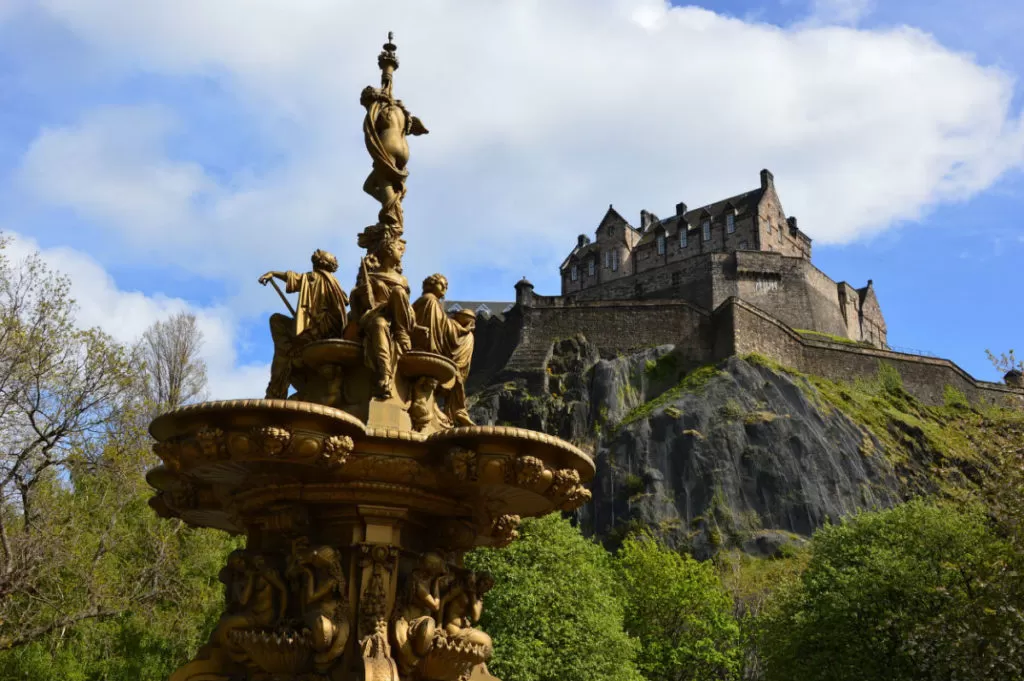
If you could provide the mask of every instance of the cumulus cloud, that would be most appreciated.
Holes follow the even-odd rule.
[[[262,394],[269,372],[269,364],[238,365],[236,350],[236,324],[231,313],[221,306],[205,307],[191,305],[183,299],[120,289],[107,271],[88,255],[69,248],[40,249],[38,243],[29,237],[6,231],[12,239],[6,250],[14,261],[37,252],[50,268],[67,276],[71,283],[71,293],[78,306],[76,321],[82,328],[99,327],[121,343],[131,344],[138,340],[150,325],[179,312],[193,312],[203,336],[202,357],[207,362],[209,383],[212,398],[256,397]]]
[[[759,168],[772,168],[785,207],[818,243],[844,243],[920,217],[935,206],[980,192],[1024,158],[1024,124],[1010,104],[1014,83],[1007,73],[980,65],[912,29],[867,30],[812,24],[784,28],[726,17],[698,7],[672,7],[661,0],[563,0],[558,2],[419,0],[283,3],[266,0],[150,0],[42,0],[47,14],[104,60],[170,78],[202,75],[236,95],[239,116],[258,123],[271,144],[286,149],[279,164],[255,174],[243,165],[218,176],[169,149],[179,111],[141,106],[86,113],[79,122],[44,130],[25,156],[21,179],[35,199],[71,208],[130,244],[187,270],[241,282],[263,267],[301,266],[315,247],[331,248],[355,267],[354,234],[375,217],[375,206],[358,190],[370,164],[361,141],[358,92],[377,78],[375,58],[388,29],[394,29],[402,62],[395,89],[432,132],[414,140],[407,208],[408,271],[418,277],[438,269],[452,274],[453,296],[473,290],[457,278],[467,265],[518,275],[528,262],[530,276],[543,285],[580,232],[592,231],[609,201],[629,217],[646,208],[665,216],[679,200],[695,206],[755,187]],[[831,22],[852,23],[869,4],[855,0],[818,0],[819,10],[833,12]],[[250,286],[236,312],[261,308]],[[213,130],[205,142],[219,143]]]

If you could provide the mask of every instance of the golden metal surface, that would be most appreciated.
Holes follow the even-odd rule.
[[[490,637],[478,628],[484,596],[494,580],[464,568],[463,554],[475,546],[503,547],[516,539],[521,518],[577,509],[591,498],[585,485],[594,475],[594,462],[583,450],[552,436],[524,429],[472,424],[466,407],[465,384],[472,356],[475,314],[467,310],[450,317],[442,303],[449,282],[442,274],[428,276],[415,303],[401,269],[409,135],[424,135],[428,130],[392,93],[398,60],[391,34],[378,59],[382,86],[363,89],[360,102],[367,109],[362,129],[373,167],[362,188],[381,204],[376,223],[361,231],[356,243],[362,250],[350,299],[334,277],[338,260],[321,249],[313,253],[311,272],[270,271],[258,278],[261,284],[273,283],[291,314],[271,316],[270,327],[275,349],[266,399],[217,401],[186,406],[159,416],[150,426],[160,464],[146,478],[157,493],[149,503],[160,516],[246,535],[246,548],[233,553],[219,576],[225,587],[225,611],[197,657],[173,673],[171,681],[495,681],[485,666],[494,649]],[[284,294],[299,293],[294,307]]]

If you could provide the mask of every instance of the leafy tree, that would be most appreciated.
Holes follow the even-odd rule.
[[[0,241],[0,650],[11,648],[84,620],[112,614],[97,581],[100,564],[111,543],[102,533],[92,558],[75,567],[81,589],[63,589],[65,559],[78,551],[66,508],[67,475],[88,453],[88,442],[103,436],[130,399],[135,382],[127,351],[98,329],[80,330],[74,324],[74,306],[66,279],[50,271],[36,255],[13,264],[2,251],[8,241]]]
[[[887,511],[863,514],[837,526],[826,526],[813,536],[809,565],[799,581],[783,589],[761,618],[760,650],[765,657],[767,680],[782,679],[857,681],[1020,678],[1023,649],[1020,641],[1019,577],[1004,568],[1013,557],[1010,545],[992,531],[984,514],[973,508],[936,505],[915,501]]]
[[[182,312],[154,324],[143,334],[141,344],[141,356],[146,365],[145,377],[146,397],[158,412],[202,398],[207,385],[206,366],[199,354],[203,341],[203,337],[194,314]]]
[[[495,638],[495,656],[490,668],[497,677],[511,681],[637,681],[641,679],[634,662],[638,644],[623,630],[623,608],[617,596],[616,574],[610,555],[599,545],[586,539],[565,519],[554,515],[523,521],[520,540],[502,550],[478,549],[467,556],[467,565],[475,570],[486,570],[496,578],[496,585],[486,597],[482,627]]]
[[[152,495],[143,473],[156,464],[145,425],[155,408],[146,395],[154,381],[136,348],[123,347],[98,330],[77,329],[68,280],[49,270],[36,255],[16,264],[3,256],[6,242],[0,239],[0,568],[0,679],[163,679],[190,656],[208,632],[223,600],[216,576],[225,556],[238,543],[220,532],[190,529],[180,522],[159,519],[146,504]],[[178,398],[167,394],[162,405],[172,407]],[[192,350],[185,364],[201,362]],[[190,333],[188,323],[173,327]]]
[[[625,629],[642,643],[636,664],[648,681],[680,681],[694,679],[733,679],[739,673],[742,657],[739,627],[732,613],[733,601],[725,589],[711,562],[702,563],[667,548],[647,533],[626,539],[616,555],[616,566],[620,581],[624,588]]]
[[[1014,350],[1010,349],[1007,353],[994,354],[990,350],[986,350],[986,355],[989,360],[997,370],[1003,373],[1007,373],[1011,371],[1020,371],[1024,372],[1024,360],[1019,360],[1016,356]]]

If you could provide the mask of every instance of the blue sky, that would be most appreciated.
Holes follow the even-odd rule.
[[[394,29],[402,62],[395,89],[432,132],[414,140],[407,210],[410,281],[440,269],[450,277],[452,298],[511,299],[514,280],[527,275],[542,293],[558,292],[557,265],[581,232],[592,232],[610,202],[635,223],[642,207],[665,216],[679,200],[697,206],[756,186],[760,167],[772,168],[784,207],[815,240],[814,262],[831,277],[859,286],[872,278],[887,318],[890,343],[951,358],[979,378],[997,379],[983,351],[1013,348],[1024,333],[1020,301],[1024,247],[1024,126],[1021,118],[1024,14],[1004,0],[786,0],[709,2],[672,8],[661,0],[577,0],[477,3],[455,0],[356,2],[53,0],[0,0],[0,228],[17,235],[19,252],[36,248],[73,278],[84,324],[99,324],[126,342],[157,318],[180,309],[195,310],[203,324],[214,392],[220,396],[259,394],[270,353],[264,318],[281,304],[254,281],[265,269],[303,269],[315,247],[337,252],[344,286],[354,277],[354,235],[375,216],[374,203],[359,190],[370,164],[361,143],[358,91],[378,78],[374,60],[388,29]]]

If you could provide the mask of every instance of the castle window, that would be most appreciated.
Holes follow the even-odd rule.
[[[571,281],[577,281],[579,275],[578,271],[578,267],[575,263],[571,267]]]
[[[687,247],[688,241],[688,231],[687,226],[684,222],[679,229],[679,248],[684,249]]]
[[[620,251],[616,250],[612,252],[612,270],[616,272],[619,268],[620,260]]]
[[[711,238],[711,220],[705,220],[702,225],[703,235],[703,240],[708,242]]]
[[[591,277],[595,275],[596,267],[596,257],[592,257],[588,259],[588,273]]]
[[[604,267],[607,269],[611,268],[612,252],[609,250],[605,252],[605,256],[604,261],[605,259]]]
[[[659,234],[656,239],[657,247],[657,253],[662,256],[665,253],[666,247],[665,237],[664,234]]]
[[[726,214],[726,223],[727,233],[731,234],[735,232],[735,217],[732,213]]]

